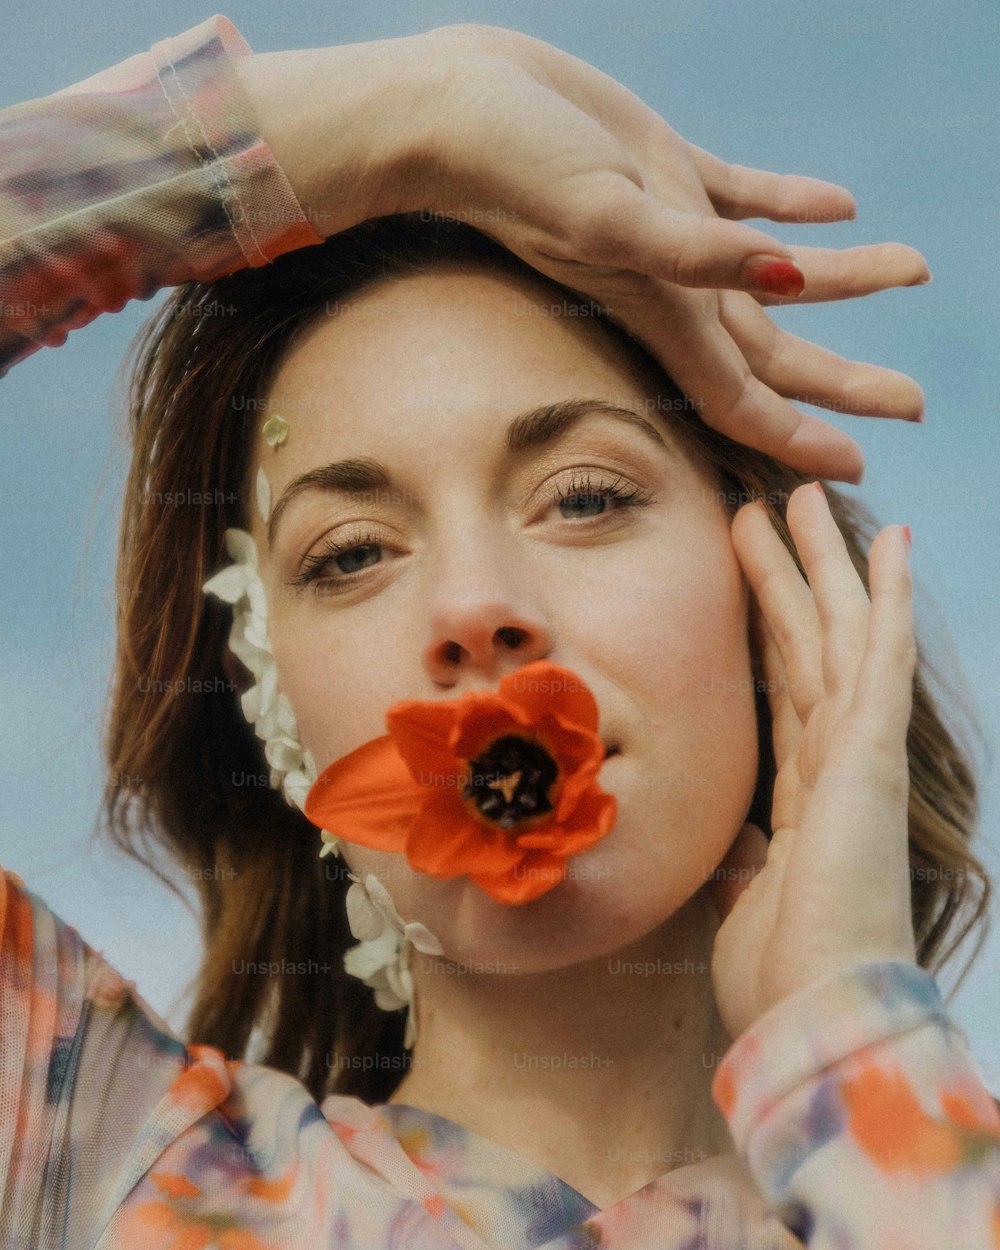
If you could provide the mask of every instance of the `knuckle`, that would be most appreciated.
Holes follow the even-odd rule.
[[[621,179],[629,174],[608,169],[607,174],[594,175],[588,180],[586,193],[578,207],[571,215],[569,233],[574,249],[584,260],[607,261],[620,255],[623,237],[627,232],[629,214],[634,212],[626,203]]]

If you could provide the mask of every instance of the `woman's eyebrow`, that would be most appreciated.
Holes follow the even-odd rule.
[[[655,426],[633,410],[617,406],[601,400],[581,398],[561,401],[527,410],[515,416],[506,429],[505,449],[512,457],[529,450],[535,450],[554,441],[585,417],[594,414],[618,418],[633,425],[669,454],[673,454],[670,446]],[[273,548],[281,518],[295,496],[311,490],[352,495],[393,487],[394,481],[390,472],[381,462],[366,458],[343,460],[315,467],[291,480],[275,505],[268,524],[268,544]]]

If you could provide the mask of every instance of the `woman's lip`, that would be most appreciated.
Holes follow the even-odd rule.
[[[605,749],[605,760],[615,755],[620,754],[620,748],[615,745],[609,745],[608,743],[604,743]]]

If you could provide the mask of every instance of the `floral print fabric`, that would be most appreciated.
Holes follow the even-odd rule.
[[[330,1095],[318,1105],[294,1077],[260,1065],[228,1059],[214,1046],[183,1043],[118,973],[11,871],[0,877],[0,1244],[7,1250],[60,1246],[83,1250],[517,1250],[787,1250],[804,1245],[832,1250],[996,1250],[1000,1245],[1000,1114],[969,1053],[964,1036],[946,1014],[933,976],[912,964],[890,961],[854,965],[824,977],[777,1004],[729,1047],[713,1078],[713,1097],[728,1121],[737,1152],[677,1166],[604,1211],[543,1167],[457,1123],[404,1103],[369,1106],[354,1096]]]

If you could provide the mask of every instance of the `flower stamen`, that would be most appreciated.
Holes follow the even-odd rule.
[[[522,821],[543,815],[554,810],[547,793],[558,775],[558,767],[550,755],[539,743],[514,735],[502,735],[469,764],[470,779],[462,791],[462,797],[482,817],[507,829]]]

